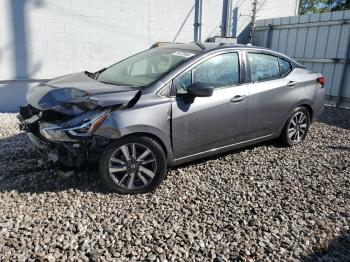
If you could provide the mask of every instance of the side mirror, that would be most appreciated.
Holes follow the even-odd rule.
[[[196,82],[187,87],[187,93],[192,96],[195,97],[208,97],[212,96],[214,89],[211,85],[204,83],[200,82]]]

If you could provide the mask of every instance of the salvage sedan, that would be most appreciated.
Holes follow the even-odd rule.
[[[239,45],[221,45],[205,43],[192,43],[190,44],[173,44],[144,51],[94,73],[82,72],[59,77],[31,88],[27,95],[28,104],[20,108],[21,129],[26,131],[33,143],[53,161],[62,167],[75,168],[84,166],[87,161],[98,162],[100,174],[108,189],[120,193],[144,193],[152,191],[161,183],[167,173],[167,166],[179,164],[226,151],[272,139],[279,138],[284,145],[289,146],[301,143],[305,138],[311,122],[323,111],[325,79],[318,73],[313,73],[292,59],[282,54],[266,49],[256,47]]]

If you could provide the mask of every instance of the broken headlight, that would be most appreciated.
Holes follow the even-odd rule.
[[[91,135],[100,125],[107,117],[110,111],[106,109],[105,111],[95,112],[94,111],[83,114],[75,118],[60,125],[56,125],[48,123],[42,123],[40,126],[40,132],[46,139],[51,140],[61,141],[70,140],[69,138],[70,136],[77,137],[85,137]]]

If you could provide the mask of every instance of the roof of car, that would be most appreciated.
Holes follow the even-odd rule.
[[[256,48],[260,48],[261,47],[250,46],[248,45],[236,44],[216,43],[200,42],[195,42],[191,43],[174,43],[164,44],[158,48],[170,48],[179,49],[190,50],[194,51],[201,52],[207,51],[212,49],[231,48]]]
[[[228,48],[247,49],[254,49],[263,51],[267,51],[267,52],[278,56],[286,59],[293,63],[294,67],[302,67],[303,69],[303,65],[291,58],[285,55],[280,53],[273,50],[262,47],[250,45],[236,44],[219,43],[203,42],[194,42],[190,43],[161,43],[163,44],[157,48],[170,48],[186,50],[194,51],[200,53],[206,52],[212,50],[216,50]]]

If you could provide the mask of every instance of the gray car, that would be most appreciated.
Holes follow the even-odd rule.
[[[88,161],[99,161],[99,172],[106,185],[110,190],[121,193],[143,193],[152,191],[160,184],[166,174],[168,165],[175,165],[264,141],[277,138],[287,147],[301,143],[305,138],[311,122],[323,111],[325,79],[318,73],[311,72],[292,59],[282,54],[267,49],[241,45],[223,45],[204,43],[192,43],[190,44],[173,44],[144,51],[94,73],[82,72],[59,77],[38,85],[30,89],[27,96],[28,104],[20,108],[21,129],[26,131],[34,144],[52,160],[63,167],[74,168],[85,166]]]

